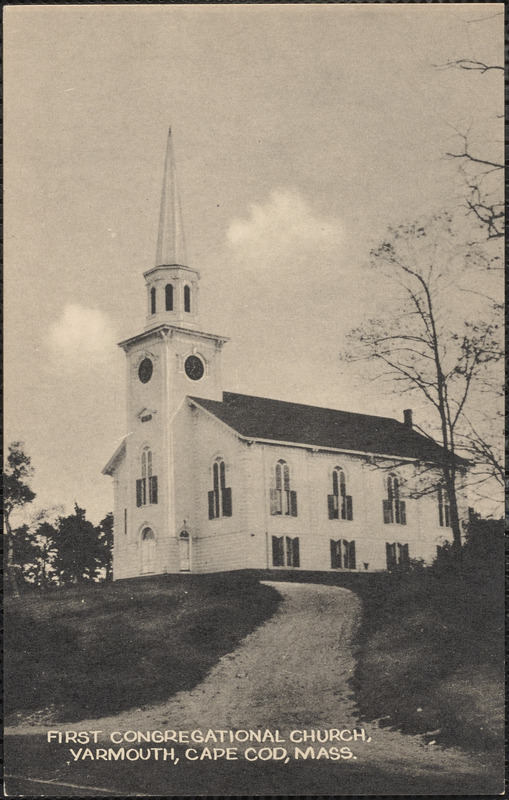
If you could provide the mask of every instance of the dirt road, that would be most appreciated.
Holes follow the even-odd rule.
[[[380,793],[394,793],[394,788],[384,785],[387,775],[407,776],[413,780],[428,779],[436,774],[458,778],[458,784],[468,785],[469,775],[478,781],[480,773],[487,768],[480,760],[460,750],[439,748],[425,743],[419,738],[360,722],[350,683],[355,667],[352,638],[361,611],[359,598],[348,590],[330,586],[292,583],[270,583],[284,597],[279,610],[273,617],[245,639],[235,651],[223,657],[205,680],[193,690],[178,693],[166,703],[150,708],[134,710],[113,717],[50,726],[54,729],[117,731],[148,731],[172,729],[192,731],[258,729],[276,731],[289,744],[292,730],[365,730],[368,741],[327,742],[324,747],[348,745],[355,756],[356,766],[372,776],[379,771],[381,776]],[[35,733],[34,726],[6,730],[7,734]],[[321,745],[308,740],[306,744],[315,746],[315,755]],[[349,762],[341,761],[343,771]]]

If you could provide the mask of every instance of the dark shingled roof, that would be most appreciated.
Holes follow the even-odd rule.
[[[342,411],[239,394],[224,392],[222,402],[194,397],[190,398],[245,438],[261,439],[377,454],[382,454],[434,462],[442,460],[444,451],[437,443],[394,419]],[[460,463],[468,463],[458,459]]]

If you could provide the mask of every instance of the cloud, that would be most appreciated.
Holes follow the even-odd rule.
[[[265,263],[272,264],[277,261],[281,265],[285,262],[290,264],[292,259],[309,260],[310,254],[316,253],[322,256],[338,246],[343,241],[343,233],[339,221],[318,216],[313,210],[305,198],[296,189],[280,189],[272,192],[266,203],[251,205],[248,219],[233,219],[227,231],[228,246],[236,258],[246,262],[255,260],[259,266]]]
[[[87,308],[74,304],[69,304],[64,308],[61,318],[50,327],[49,341],[53,352],[66,358],[69,364],[84,361],[95,363],[102,362],[112,351],[114,344],[114,332],[109,320],[100,310]]]

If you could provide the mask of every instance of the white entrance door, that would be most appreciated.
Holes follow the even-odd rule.
[[[179,538],[179,551],[180,567],[180,571],[190,571],[190,544],[189,533],[186,531],[182,531]]]
[[[141,574],[155,573],[155,545],[156,545],[154,532],[149,528],[145,528],[142,534],[141,545]]]

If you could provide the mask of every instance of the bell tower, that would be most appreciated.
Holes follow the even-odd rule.
[[[173,150],[171,128],[169,128],[164,171],[155,266],[144,273],[147,291],[147,317],[145,330],[149,330],[163,322],[185,328],[195,329],[198,325],[198,287],[199,275],[198,271],[187,266],[187,261],[184,232]]]

